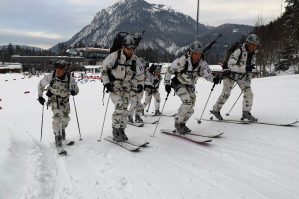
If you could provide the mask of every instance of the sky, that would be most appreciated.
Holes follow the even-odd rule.
[[[91,22],[96,13],[119,1],[120,0],[0,0],[0,45],[7,45],[8,43],[33,46],[47,49],[60,42],[67,41],[75,34]],[[251,25],[255,24],[259,16],[263,19],[265,23],[277,18],[284,10],[284,0],[205,0],[200,0],[200,11],[199,22],[211,26],[217,26],[226,23],[234,23]],[[171,7],[175,10],[188,15],[196,20],[196,12],[197,0],[145,0],[150,3],[163,4]]]

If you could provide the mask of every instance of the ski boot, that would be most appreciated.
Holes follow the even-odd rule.
[[[62,137],[59,135],[55,135],[55,143],[57,148],[63,147],[62,146]]]
[[[155,110],[155,114],[153,115],[158,116],[162,114],[159,110]]]
[[[130,114],[128,117],[128,122],[130,123],[134,123],[133,118]]]
[[[242,117],[241,120],[247,119],[248,120],[251,122],[257,122],[257,119],[251,115],[252,114],[248,111],[243,111]]]
[[[223,120],[223,117],[221,116],[220,111],[216,111],[212,110],[209,112],[214,115],[218,120]]]
[[[135,117],[135,122],[142,123],[144,122],[140,116],[136,114]]]
[[[183,125],[183,123],[179,123],[175,122],[175,129],[176,133],[183,135],[187,134],[187,133],[184,128]]]
[[[128,138],[125,133],[125,129],[124,128],[120,128],[119,131],[119,138],[120,142],[123,142],[128,141]]]
[[[115,128],[114,127],[112,132],[113,136],[113,140],[117,142],[120,142],[119,129]]]
[[[186,135],[188,133],[191,133],[191,129],[188,128],[185,123],[181,123],[181,128],[182,128],[185,133],[186,131]]]
[[[64,141],[66,140],[66,136],[65,129],[62,129],[62,137],[61,135],[62,141]]]

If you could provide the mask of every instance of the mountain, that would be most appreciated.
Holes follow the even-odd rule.
[[[96,44],[101,46],[110,47],[115,36],[118,32],[123,31],[134,33],[145,30],[144,39],[140,44],[139,48],[144,49],[150,48],[168,52],[168,53],[177,54],[195,39],[196,25],[196,21],[189,16],[186,15],[174,10],[167,6],[159,4],[150,4],[143,0],[123,0],[111,6],[98,12],[90,24],[86,26],[69,40],[63,43],[67,46],[73,46],[77,43],[83,42],[87,46]],[[202,40],[203,43],[208,43],[208,39],[213,33],[228,32],[232,32],[232,28],[236,27],[240,29],[240,33],[248,34],[252,29],[252,27],[248,26],[229,24],[217,27],[207,26],[203,24],[199,24],[199,36]],[[57,51],[59,45],[55,45],[51,50]],[[232,35],[233,38],[226,37],[232,41],[235,41],[235,35]]]
[[[15,48],[16,50],[17,46],[21,48],[22,49],[33,50],[37,51],[41,51],[46,50],[41,48],[31,46],[23,45],[11,45],[14,50]],[[2,45],[1,47],[0,45],[0,50],[2,48],[6,48],[10,45]]]

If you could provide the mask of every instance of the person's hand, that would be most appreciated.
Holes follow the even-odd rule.
[[[143,86],[140,84],[138,84],[137,87],[137,93],[141,93],[143,90]]]
[[[104,85],[104,88],[106,88],[106,93],[113,92],[113,84],[109,83],[108,83]]]
[[[71,90],[70,93],[73,97],[74,96],[77,94],[74,90]]]
[[[167,84],[166,86],[165,84],[165,89],[167,93],[170,93],[172,88],[171,85]]]
[[[247,65],[246,67],[246,71],[247,73],[251,73],[253,69],[253,66],[251,65]]]
[[[219,76],[215,76],[213,79],[214,84],[219,84],[220,83],[220,79]]]
[[[46,100],[42,97],[40,97],[42,96],[38,97],[38,100],[41,105],[45,105],[44,104]]]

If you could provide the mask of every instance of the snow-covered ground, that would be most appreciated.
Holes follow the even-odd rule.
[[[229,199],[236,198],[259,199],[297,199],[299,194],[299,127],[281,127],[267,126],[255,124],[247,125],[206,122],[198,125],[193,118],[186,124],[196,132],[212,132],[225,131],[224,135],[207,145],[199,145],[157,132],[155,137],[151,138],[155,125],[146,125],[143,129],[130,126],[126,130],[128,137],[142,138],[148,137],[151,145],[137,153],[132,153],[104,140],[98,142],[105,109],[102,103],[102,84],[97,80],[86,83],[79,83],[80,94],[75,98],[83,140],[78,142],[79,137],[73,103],[71,99],[71,121],[67,130],[68,138],[76,141],[75,145],[67,148],[69,155],[65,157],[59,157],[54,147],[54,138],[51,128],[51,111],[45,109],[43,139],[40,143],[40,133],[42,106],[37,102],[37,83],[43,77],[36,77],[21,79],[22,75],[14,74],[0,75],[0,113],[0,199],[34,198],[39,199],[45,198],[120,199],[151,199],[155,198],[164,199],[193,199],[202,198]],[[255,95],[253,113],[260,121],[279,122],[292,121],[299,116],[299,75],[294,75],[259,79],[254,79],[252,87]],[[199,117],[209,94],[212,84],[203,80],[199,80],[197,86],[197,100],[194,117]],[[180,103],[177,96],[170,95],[165,107],[164,114],[172,114],[176,112]],[[103,136],[111,135],[111,115],[114,108],[110,102]],[[208,111],[219,96],[222,86],[216,86],[203,118],[209,118]],[[236,87],[222,112],[223,116],[230,108],[241,91]],[[162,117],[158,129],[165,128],[172,128],[174,123],[173,118]],[[241,109],[240,100],[231,114],[232,119],[240,119]],[[162,106],[165,98],[164,86],[161,86],[162,96]],[[147,116],[145,120],[151,121],[155,119]],[[106,106],[108,94],[105,99]],[[27,90],[31,93],[24,94]]]

